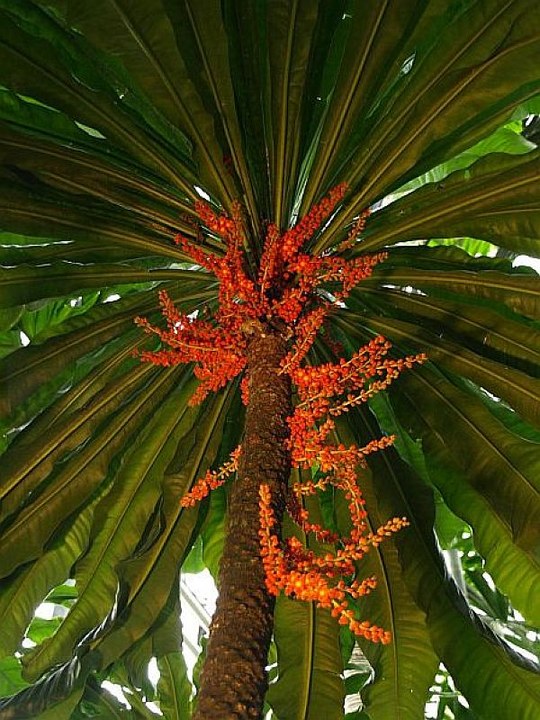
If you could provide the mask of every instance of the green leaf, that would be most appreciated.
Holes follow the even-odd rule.
[[[290,599],[286,597],[279,597],[276,602],[274,635],[277,648],[278,666],[278,679],[269,689],[266,698],[280,720],[315,720],[321,717],[336,720],[342,717],[344,689],[340,674],[341,656],[339,646],[339,626],[326,610],[315,609],[314,604]]]
[[[200,534],[192,546],[192,547],[182,566],[182,572],[189,574],[196,574],[201,572],[205,567],[202,552],[202,540]]]
[[[186,76],[180,78],[177,65],[173,72],[182,97],[189,98],[190,102],[185,104],[186,124],[192,137],[200,139],[201,152],[205,154],[201,169],[201,178],[208,177],[208,187],[217,187],[218,182],[226,189],[222,194],[222,204],[227,205],[226,198],[235,196],[241,186],[247,213],[253,230],[259,232],[260,218],[253,194],[253,187],[257,179],[255,173],[249,173],[241,138],[244,128],[244,118],[240,117],[235,97],[234,80],[236,76],[231,64],[231,56],[234,52],[235,38],[228,38],[225,28],[225,3],[214,0],[203,4],[191,1],[184,5],[166,0],[164,4],[174,32],[176,45],[181,54]],[[197,86],[200,98],[193,98],[193,78],[198,79]]]
[[[70,5],[65,21],[85,35],[109,59],[113,54],[123,67],[124,75],[136,87],[152,97],[156,107],[169,122],[172,128],[181,128],[196,143],[204,169],[203,178],[217,193],[226,198],[232,196],[232,184],[225,171],[222,159],[224,152],[216,142],[214,126],[197,89],[200,83],[193,83],[189,67],[184,58],[185,48],[180,44],[181,30],[175,27],[176,23],[186,24],[194,20],[189,8],[183,11],[178,7],[168,7],[162,3],[151,0],[150,4],[138,5],[121,1],[112,6],[105,2],[97,2],[89,12],[87,8]],[[103,23],[107,24],[110,31],[106,34],[102,33]]]
[[[127,716],[128,712],[126,706],[122,703],[107,690],[103,688],[89,678],[80,702],[74,712],[71,716],[71,720],[85,720],[90,714],[90,717],[96,717],[102,720],[116,720]]]
[[[68,664],[56,670],[36,684],[20,691],[16,695],[0,700],[0,719],[7,720],[18,718],[39,718],[39,720],[55,720],[53,718],[70,717],[82,694],[85,680],[92,667],[92,659],[89,655],[81,661],[76,657]]]
[[[268,105],[270,109],[268,142],[270,171],[270,184],[273,189],[272,215],[278,227],[284,226],[290,214],[290,194],[294,187],[291,176],[292,169],[296,164],[300,139],[299,126],[303,84],[302,79],[307,73],[318,8],[307,0],[295,0],[291,2],[279,0],[272,6],[272,12],[267,15],[268,69],[269,82],[266,89]]]
[[[427,238],[466,236],[485,239],[514,251],[536,256],[540,254],[540,246],[537,239],[539,230],[537,222],[540,199],[537,180],[539,170],[540,150],[521,156],[508,156],[497,154],[482,158],[467,169],[454,172],[439,182],[426,184],[418,190],[391,204],[374,214],[366,229],[365,238],[361,245],[363,251],[371,251],[396,242]]]
[[[488,19],[476,2],[458,6],[443,2],[429,5],[423,17],[401,48],[402,67],[396,81],[402,88],[392,88],[377,109],[381,119],[373,124],[371,136],[364,147],[371,149],[366,163],[349,171],[355,181],[368,174],[371,180],[364,186],[351,211],[361,209],[364,198],[380,196],[381,190],[401,181],[403,177],[417,175],[449,156],[470,146],[507,118],[520,101],[539,93],[538,79],[532,71],[523,73],[516,66],[516,57],[523,61],[534,56],[538,42],[538,27],[530,21],[529,12],[534,12],[534,3],[525,2],[517,6],[501,0],[492,5]],[[359,142],[354,135],[349,138],[349,143]],[[431,32],[426,33],[428,22]]]
[[[534,150],[536,146],[524,138],[521,132],[521,123],[518,123],[519,127],[515,128],[516,123],[511,123],[498,129],[486,138],[467,150],[448,161],[434,168],[398,189],[399,195],[431,182],[439,182],[448,175],[453,172],[469,166],[484,156],[495,153],[505,153],[515,155],[520,155]]]
[[[518,711],[522,717],[532,720],[535,716],[540,685],[531,665],[497,638],[471,610],[447,574],[432,532],[434,506],[431,490],[389,449],[373,456],[370,465],[377,478],[375,488],[379,509],[386,517],[395,515],[408,517],[411,526],[397,535],[396,540],[404,579],[416,603],[425,613],[432,646],[452,675],[473,709],[483,715],[503,719]],[[365,432],[377,432],[372,419],[365,414],[361,424],[354,412],[348,419],[359,441],[366,438]]]
[[[529,444],[505,430],[497,421],[493,421],[477,399],[470,395],[459,405],[467,407],[467,413],[447,415],[450,406],[441,404],[442,398],[457,397],[458,391],[453,385],[429,374],[427,378],[430,388],[421,379],[422,401],[418,401],[418,391],[414,392],[414,413],[411,413],[411,387],[417,384],[410,378],[405,379],[403,392],[396,397],[401,416],[406,417],[408,426],[422,439],[426,468],[433,483],[440,491],[450,509],[473,527],[476,547],[486,560],[487,568],[501,589],[508,594],[515,606],[535,625],[539,619],[536,598],[540,581],[536,548],[534,525],[530,525],[530,538],[522,543],[517,536],[519,529],[518,521],[527,523],[523,515],[534,514],[537,500],[529,495],[530,481],[523,477],[521,482],[511,474],[527,471],[533,479],[534,461],[538,454]],[[438,403],[441,422],[453,422],[455,441],[450,437],[443,441],[432,421],[428,433],[425,426],[426,406],[434,402]],[[508,470],[495,469],[492,464],[494,457],[481,447],[488,442],[495,442],[501,463],[508,463]],[[488,487],[492,481],[497,484],[493,491]],[[501,513],[501,495],[504,499],[505,507]],[[527,466],[527,450],[529,450],[529,463]]]
[[[162,473],[174,455],[178,440],[193,421],[192,413],[186,412],[185,401],[193,393],[193,382],[184,382],[172,393],[141,434],[128,459],[122,467],[118,481],[96,509],[89,550],[82,560],[77,563],[74,573],[80,595],[51,642],[44,643],[25,658],[27,676],[37,677],[43,670],[68,658],[79,638],[99,623],[112,606],[118,586],[118,563],[130,557],[135,552],[147,523],[149,514],[159,501]]]
[[[12,427],[27,421],[43,409],[42,394],[46,396],[45,405],[49,404],[60,388],[65,390],[65,384],[75,384],[76,372],[82,370],[85,375],[97,362],[106,360],[111,351],[119,350],[117,361],[124,360],[123,351],[135,349],[135,344],[143,342],[144,334],[135,328],[133,321],[137,315],[147,316],[158,309],[159,305],[156,295],[147,292],[112,303],[107,303],[97,306],[82,316],[72,318],[56,328],[50,334],[58,336],[41,345],[30,345],[0,361],[0,415],[8,415],[28,397],[34,395],[22,417],[15,415]],[[195,290],[192,295],[189,291],[189,283],[181,289],[186,292],[185,303],[178,303],[191,312],[203,300],[209,299],[208,292]],[[177,298],[178,289],[173,287],[170,294],[173,299]],[[110,370],[116,365],[113,359]],[[47,335],[39,340],[47,339]]]
[[[2,566],[6,574],[21,561],[20,554],[21,537],[25,538],[24,558],[31,559],[39,555],[43,547],[58,525],[83,503],[107,478],[111,465],[118,462],[118,456],[130,438],[140,437],[141,426],[160,405],[175,383],[182,376],[177,372],[163,374],[160,379],[152,378],[141,387],[137,385],[133,391],[125,377],[124,384],[125,395],[115,393],[109,386],[104,389],[106,412],[97,416],[95,424],[89,420],[85,425],[87,430],[97,429],[89,438],[77,437],[66,445],[61,441],[37,467],[31,466],[26,474],[6,474],[6,481],[17,479],[17,487],[5,498],[4,508],[7,515],[25,492],[28,496],[31,490],[36,490],[26,501],[24,510],[20,511],[14,521],[5,523],[4,535],[5,541]],[[75,424],[73,416],[69,415],[59,423],[61,435],[65,435],[66,426],[71,428]],[[60,460],[61,468],[59,473],[53,465],[55,459]],[[39,486],[46,483],[45,490]]]
[[[529,318],[537,319],[540,308],[540,283],[537,276],[528,276],[518,272],[512,274],[499,272],[495,269],[472,273],[473,267],[461,268],[457,270],[422,269],[398,267],[394,268],[385,263],[375,270],[372,277],[362,282],[367,287],[383,283],[401,289],[414,288],[431,295],[446,297],[456,294],[460,294],[466,304],[469,299],[494,304],[502,303],[508,308]],[[443,250],[443,248],[432,248],[429,252]]]
[[[37,617],[35,617],[30,624],[26,632],[27,637],[35,643],[39,644],[54,634],[61,622],[61,618],[57,617],[49,619],[44,619]]]
[[[121,562],[117,571],[121,585],[126,588],[126,605],[118,613],[118,627],[114,627],[98,644],[105,665],[120,656],[150,628],[161,623],[160,613],[167,603],[177,581],[176,573],[191,547],[197,526],[199,508],[187,510],[180,505],[179,500],[191,486],[208,468],[214,461],[220,444],[221,432],[230,400],[230,389],[209,401],[204,410],[188,408],[186,424],[180,436],[176,438],[177,446],[173,456],[169,461],[162,479],[162,494],[157,511],[149,521],[135,553]]]
[[[38,99],[44,104],[72,115],[81,123],[118,143],[127,153],[133,155],[175,183],[179,181],[178,166],[159,144],[140,128],[140,115],[126,104],[118,101],[134,87],[125,87],[126,76],[120,75],[85,43],[77,43],[75,33],[61,27],[44,11],[26,3],[3,3],[0,42],[0,61],[10,69],[9,84],[17,93]]]
[[[81,202],[81,198],[57,191],[47,191],[43,187],[38,195],[34,187],[26,188],[17,182],[17,178],[11,174],[8,178],[0,177],[2,224],[2,229],[13,234],[18,233],[70,243],[64,254],[58,253],[59,247],[33,249],[33,258],[46,261],[52,257],[67,257],[74,262],[94,259],[107,260],[109,252],[114,257],[118,247],[128,259],[142,255],[161,256],[176,262],[186,261],[186,256],[171,242],[180,225],[174,228],[150,222],[135,215],[127,215],[121,210],[103,201],[89,200]]]
[[[36,561],[23,569],[4,583],[0,595],[0,620],[5,628],[0,641],[0,654],[13,653],[22,640],[25,630],[33,617],[36,606],[45,599],[49,590],[57,586],[67,578],[74,563],[86,549],[95,506],[99,500],[99,495],[81,511],[73,524],[62,533],[58,533],[53,546]]]
[[[49,265],[45,268],[26,267],[22,266],[0,271],[0,304],[9,307],[26,303],[42,298],[57,297],[66,293],[80,291],[93,287],[105,287],[121,283],[146,283],[150,282],[191,280],[194,274],[174,269],[147,269],[120,265],[96,265],[84,266],[62,262]]]
[[[540,703],[533,664],[514,648],[534,653],[525,625],[508,617],[510,602],[528,618],[537,619],[538,359],[539,277],[532,268],[511,267],[515,254],[538,255],[538,152],[522,136],[522,118],[538,112],[540,17],[537,0],[403,0],[265,1],[125,0],[0,0],[0,449],[3,453],[0,518],[2,568],[0,651],[14,653],[43,598],[62,603],[70,612],[54,636],[26,655],[29,677],[45,677],[0,708],[1,717],[153,717],[142,697],[157,697],[145,676],[150,656],[163,658],[161,688],[165,715],[189,714],[189,691],[179,653],[180,631],[174,621],[178,571],[192,550],[216,574],[224,538],[227,484],[194,509],[182,510],[178,499],[209,466],[218,466],[239,441],[244,417],[235,384],[197,409],[187,407],[193,369],[142,368],[132,352],[158,343],[133,325],[135,315],[162,323],[154,287],[159,284],[186,313],[217,307],[218,281],[192,264],[172,239],[179,231],[197,239],[196,199],[209,196],[211,207],[242,215],[247,269],[255,270],[268,222],[287,229],[334,185],[347,180],[349,192],[330,220],[307,244],[308,250],[335,249],[360,211],[370,205],[371,218],[349,257],[381,248],[389,255],[331,317],[331,330],[350,354],[380,331],[391,337],[395,356],[428,350],[430,364],[410,371],[388,389],[388,400],[347,414],[338,435],[360,443],[384,433],[400,432],[397,448],[371,458],[371,472],[361,479],[373,526],[405,514],[411,524],[357,567],[378,576],[379,587],[355,606],[359,615],[394,631],[394,643],[386,647],[364,644],[364,659],[348,630],[338,628],[324,613],[300,605],[278,617],[280,664],[272,666],[270,697],[285,716],[342,717],[344,692],[350,719],[411,720],[421,717],[437,663],[447,667],[439,716],[534,720]],[[338,492],[321,497],[321,513],[330,525],[346,526],[348,511]],[[464,523],[473,533],[460,566],[446,567],[435,532],[455,556]],[[105,678],[123,687],[132,707],[128,711],[99,685]],[[222,258],[226,243],[217,235],[208,239],[211,251]],[[461,708],[449,675],[471,704],[470,712]],[[75,575],[76,593],[58,587]],[[486,570],[501,589],[486,586]],[[329,333],[315,346],[322,354]]]
[[[422,16],[427,3],[405,0],[398,5],[386,2],[365,6],[345,4],[333,19],[333,24],[325,31],[334,33],[328,55],[319,58],[319,67],[328,73],[328,79],[323,72],[323,80],[315,95],[317,103],[312,98],[312,107],[323,114],[316,138],[317,144],[312,166],[307,179],[308,185],[301,210],[305,212],[332,182],[332,178],[343,177],[342,169],[335,169],[338,159],[351,153],[346,151],[347,141],[355,129],[359,133],[361,128],[367,137],[375,128],[376,124],[371,117],[384,97],[380,90],[386,84],[398,82],[401,66],[407,55],[402,51],[412,29]],[[324,111],[318,110],[322,104]]]
[[[22,677],[20,660],[12,655],[11,657],[3,658],[0,662],[0,698],[10,695],[13,695],[28,685]]]
[[[510,432],[498,420],[494,419],[483,405],[470,394],[465,394],[443,378],[424,370],[409,374],[402,383],[402,391],[409,400],[412,395],[419,395],[414,401],[419,418],[425,417],[426,410],[424,404],[436,403],[438,412],[435,418],[433,411],[429,411],[430,432],[440,430],[446,422],[453,426],[453,433],[445,435],[445,445],[451,453],[455,463],[468,477],[472,485],[488,502],[506,527],[518,547],[534,556],[537,540],[537,532],[531,520],[538,502],[536,489],[537,484],[538,444],[524,440]]]
[[[496,311],[484,305],[460,302],[455,298],[440,298],[405,292],[390,288],[371,289],[363,287],[357,298],[362,302],[367,296],[373,307],[375,302],[382,312],[391,313],[401,319],[426,327],[436,334],[473,351],[532,375],[536,374],[540,358],[540,335],[536,327],[518,315],[504,312],[504,308]]]
[[[377,548],[371,549],[362,560],[357,563],[359,577],[376,576],[377,588],[370,594],[358,601],[355,608],[358,617],[384,628],[392,633],[391,645],[383,646],[361,640],[359,644],[365,656],[375,671],[375,678],[362,693],[365,709],[373,720],[389,718],[389,707],[396,718],[403,720],[418,718],[423,711],[438,663],[437,656],[432,647],[425,615],[415,602],[403,581],[402,570],[394,543],[390,540]],[[393,515],[404,515],[397,506],[386,512],[379,506],[377,488],[384,478],[383,474],[366,470],[360,474],[358,481],[366,501],[369,514],[369,530],[374,532]],[[344,421],[337,426],[338,440],[348,446],[354,441],[363,446],[368,439],[365,434],[358,435],[357,427],[355,435]],[[335,503],[338,522],[341,532],[348,532],[350,528],[350,515],[346,500],[340,496]],[[397,534],[402,537],[411,531],[407,528]]]
[[[160,678],[158,682],[158,690],[160,701],[160,709],[164,716],[173,720],[184,720],[189,717],[187,710],[190,704],[191,686],[187,678],[185,661],[181,651],[166,654],[158,659],[158,667],[160,674]]]
[[[100,299],[100,291],[93,291],[77,297],[77,298],[68,302],[62,299],[41,304],[34,308],[25,308],[22,312],[19,325],[31,342],[42,334],[46,335],[50,328],[61,324],[73,316],[83,314],[92,308]]]
[[[370,316],[363,322],[372,332],[383,334],[403,350],[418,349],[426,353],[432,362],[452,372],[465,376],[494,395],[507,401],[509,405],[525,419],[536,426],[540,424],[540,404],[538,400],[540,396],[540,381],[536,378],[532,378],[526,373],[506,366],[504,370],[505,380],[501,380],[501,368],[503,364],[492,360],[479,352],[473,353],[458,342],[453,342],[418,325],[388,318],[379,318]],[[354,329],[350,314],[347,324]],[[344,328],[344,321],[339,320],[339,326]]]
[[[99,200],[104,200],[134,214],[140,223],[148,224],[149,218],[161,224],[188,230],[188,226],[177,213],[192,212],[183,195],[159,180],[143,166],[131,160],[123,153],[104,145],[104,139],[94,139],[61,113],[25,100],[8,91],[0,89],[0,116],[4,115],[7,121],[0,138],[0,159],[9,169],[8,173],[16,183],[30,191],[39,182],[43,191],[59,190],[75,200],[83,191],[92,197],[92,204],[97,205]],[[128,212],[123,215],[128,221]],[[56,193],[58,201],[62,197]]]

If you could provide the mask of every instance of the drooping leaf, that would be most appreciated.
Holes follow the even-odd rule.
[[[185,409],[185,399],[193,392],[193,383],[188,381],[180,384],[170,395],[160,413],[156,414],[139,438],[138,444],[134,446],[130,458],[122,467],[122,479],[101,502],[96,511],[89,550],[76,567],[75,576],[79,592],[79,597],[52,640],[43,644],[25,659],[27,674],[35,677],[46,668],[67,658],[82,635],[94,628],[101,620],[103,611],[111,606],[118,587],[117,563],[128,558],[135,552],[148,521],[148,516],[159,502],[162,473],[174,455],[178,438],[185,434],[185,423],[191,424],[193,419]]]
[[[277,678],[270,687],[267,696],[267,701],[280,720],[315,719],[321,715],[336,720],[341,717],[345,691],[341,675],[341,655],[339,637],[339,625],[332,619],[328,610],[317,609],[314,602],[300,602],[281,595],[276,602],[274,636],[277,653]],[[318,508],[313,501],[308,505],[313,520],[318,521]],[[285,529],[286,534],[298,533],[290,521]],[[311,539],[308,544],[313,548]]]
[[[536,223],[538,216],[537,188],[540,154],[538,150],[523,156],[490,155],[477,161],[469,168],[454,172],[439,182],[428,184],[374,214],[361,246],[363,251],[371,251],[394,242],[427,238],[467,236],[485,239],[512,250],[536,256],[540,253]]]
[[[518,710],[523,717],[534,718],[538,701],[539,686],[535,668],[515,652],[492,632],[472,610],[446,573],[432,530],[434,508],[431,490],[397,457],[392,449],[373,456],[372,467],[378,479],[375,489],[380,510],[387,517],[392,514],[408,516],[411,526],[397,536],[396,540],[404,579],[416,603],[425,613],[432,646],[451,673],[473,709],[482,714],[488,712],[494,717],[503,719]],[[355,415],[351,415],[351,424],[361,438],[369,427],[370,433],[376,430],[372,420],[367,415],[359,425]],[[495,694],[487,688],[499,688]]]
[[[275,639],[277,646],[279,675],[275,684],[270,686],[267,699],[273,710],[281,720],[315,719],[322,716],[337,720],[341,717],[344,689],[339,673],[340,656],[338,634],[338,627],[327,611],[316,609],[313,603],[303,603],[283,597],[277,600],[275,620]]]
[[[160,615],[175,588],[175,574],[191,546],[198,523],[199,508],[189,510],[182,507],[179,500],[215,459],[218,449],[230,399],[230,393],[225,392],[211,402],[206,410],[198,413],[188,410],[190,417],[183,433],[177,441],[177,448],[165,471],[162,482],[162,497],[158,509],[145,528],[145,532],[133,556],[122,561],[118,568],[119,581],[126,591],[126,606],[118,615],[118,627],[113,629],[98,645],[105,665],[128,650],[147,630],[162,621]]]
[[[369,551],[365,557],[357,563],[359,577],[375,576],[377,580],[377,587],[371,594],[358,600],[355,604],[355,610],[359,618],[384,628],[392,633],[392,645],[382,646],[360,640],[360,647],[374,670],[374,677],[362,692],[365,709],[374,720],[387,718],[389,706],[395,716],[404,720],[417,718],[423,710],[438,662],[430,639],[429,630],[423,610],[415,602],[403,581],[402,570],[396,550],[386,542],[380,547]],[[381,480],[380,473],[367,470],[360,473],[358,480],[369,511],[370,530],[374,532],[391,517],[379,505],[377,498],[377,486]],[[342,532],[349,532],[349,511],[345,498],[336,498],[336,517]],[[353,434],[346,423],[341,423],[337,430],[340,442],[348,445],[355,440],[364,444],[367,438],[366,434]],[[399,533],[406,536],[411,530],[406,528]],[[395,507],[392,514],[399,515],[400,508]]]

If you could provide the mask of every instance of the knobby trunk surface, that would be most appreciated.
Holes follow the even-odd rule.
[[[291,411],[291,389],[289,375],[277,373],[286,351],[285,340],[276,332],[262,329],[253,334],[248,344],[248,368],[250,380],[250,399],[246,411],[245,432],[237,476],[230,494],[226,536],[219,577],[220,592],[212,625],[194,720],[226,720],[236,718],[259,718],[267,685],[266,664],[273,623],[274,596],[269,593],[265,585],[265,575],[260,554],[259,527],[259,489],[262,479],[271,486],[276,515],[281,518],[285,502],[285,493],[290,467],[289,453],[285,444],[288,433],[287,418]]]

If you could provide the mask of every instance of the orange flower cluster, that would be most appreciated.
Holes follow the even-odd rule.
[[[224,484],[228,476],[236,472],[238,465],[238,461],[241,451],[241,444],[230,454],[230,460],[223,464],[218,471],[208,470],[203,477],[198,479],[189,492],[184,495],[180,503],[182,507],[192,507],[199,501],[205,497],[214,489]]]
[[[240,205],[233,205],[232,217],[217,213],[207,204],[199,201],[195,208],[204,227],[196,242],[178,234],[175,240],[187,256],[219,279],[218,306],[212,318],[179,312],[165,291],[158,295],[167,327],[157,327],[143,317],[135,320],[147,333],[158,335],[163,347],[157,351],[143,351],[141,359],[164,367],[192,361],[200,385],[190,401],[194,405],[244,371],[241,387],[243,402],[248,403],[247,354],[249,335],[269,326],[281,327],[290,347],[279,372],[289,374],[299,397],[294,414],[288,420],[290,432],[288,443],[293,467],[303,469],[318,465],[320,472],[316,481],[293,483],[287,505],[289,514],[305,533],[313,534],[319,542],[334,544],[335,550],[320,557],[293,537],[281,542],[276,533],[276,522],[268,485],[260,485],[261,549],[268,591],[318,603],[356,634],[377,642],[389,643],[390,634],[366,621],[357,620],[347,602],[368,594],[376,585],[376,578],[356,579],[356,563],[372,548],[407,524],[406,518],[393,518],[375,532],[368,531],[365,503],[357,482],[356,467],[365,465],[365,455],[392,444],[394,437],[383,437],[362,447],[330,444],[329,438],[335,427],[335,417],[364,402],[391,383],[402,370],[426,359],[421,355],[395,360],[387,357],[391,346],[382,336],[373,339],[350,358],[313,367],[305,364],[306,355],[333,308],[342,304],[354,286],[369,275],[386,254],[347,259],[328,250],[317,256],[308,253],[307,244],[324,226],[347,192],[346,183],[337,186],[293,227],[281,233],[275,225],[269,223],[258,270],[250,273],[244,252],[245,236]],[[353,530],[344,538],[310,521],[303,499],[331,485],[344,494],[349,506]],[[237,470],[240,445],[220,469],[208,471],[181,500],[182,507],[190,508]],[[353,224],[347,238],[336,248],[340,252],[352,248],[364,227],[370,211],[364,211]]]
[[[342,252],[353,247],[357,240],[364,230],[368,217],[369,219],[370,211],[368,207],[360,214],[351,227],[351,228],[346,239],[337,246],[337,251]]]
[[[209,391],[218,391],[243,370],[246,364],[245,347],[245,337],[235,330],[233,324],[218,326],[211,322],[179,312],[165,291],[160,291],[159,296],[162,312],[167,324],[166,328],[154,326],[145,318],[136,318],[135,322],[150,334],[156,334],[167,348],[156,351],[143,351],[140,355],[140,360],[167,367],[182,363],[195,362],[194,374],[201,381],[189,403],[195,405],[202,401]]]
[[[357,598],[370,592],[377,585],[374,578],[346,582],[345,577],[353,578],[356,572],[355,565],[371,547],[377,547],[382,541],[408,524],[406,518],[393,518],[374,533],[368,532],[365,502],[357,482],[357,466],[365,466],[365,456],[393,443],[395,437],[384,437],[372,441],[363,447],[329,444],[328,439],[335,426],[335,417],[366,401],[375,393],[387,387],[403,369],[425,361],[425,355],[411,356],[396,360],[385,357],[392,346],[383,337],[376,337],[347,360],[315,366],[302,366],[288,358],[287,370],[296,386],[299,401],[292,416],[288,419],[290,430],[288,443],[293,467],[308,469],[317,464],[322,475],[315,481],[293,483],[287,505],[290,516],[306,534],[311,533],[318,542],[336,544],[337,550],[321,557],[304,547],[296,537],[290,537],[282,544],[274,531],[275,519],[268,486],[263,485],[260,494],[261,549],[269,593],[277,594],[281,591],[294,598],[315,601],[319,607],[329,608],[341,624],[347,624],[351,631],[372,641],[386,643],[390,641],[390,634],[366,621],[358,621],[349,607],[347,597]],[[349,507],[352,529],[348,537],[341,537],[310,521],[308,512],[303,506],[302,497],[325,489],[329,484],[343,492]]]
[[[298,252],[313,236],[321,226],[325,220],[329,218],[338,204],[344,198],[349,186],[345,183],[341,183],[333,188],[325,198],[319,203],[313,206],[306,216],[305,216],[292,228],[285,232],[282,239],[282,245],[281,254],[285,260],[292,260]]]
[[[258,322],[265,323],[278,319],[287,323],[296,342],[291,352],[290,365],[298,364],[308,351],[318,330],[334,304],[345,297],[360,280],[370,275],[375,264],[384,258],[383,254],[349,260],[329,255],[316,257],[300,252],[303,246],[329,217],[346,192],[347,186],[343,184],[336,187],[295,226],[281,234],[275,225],[269,224],[257,277],[253,279],[248,275],[243,248],[245,240],[240,204],[233,205],[232,217],[215,213],[207,203],[197,201],[195,208],[210,237],[214,245],[225,245],[225,255],[219,255],[204,246],[205,236],[201,233],[196,243],[179,233],[174,240],[193,261],[205,268],[219,280],[218,306],[213,318],[209,320],[180,313],[164,290],[158,293],[167,328],[156,327],[144,318],[136,318],[136,322],[149,334],[157,334],[165,349],[141,352],[141,359],[162,366],[191,362],[196,363],[194,373],[201,383],[190,402],[197,405],[210,392],[219,390],[246,368],[247,328]],[[317,295],[317,289],[322,285],[328,286],[333,293],[334,303],[328,301],[329,294]],[[314,298],[319,307],[312,311],[305,311]],[[245,383],[243,397],[247,400],[247,387]]]
[[[317,462],[323,472],[335,468],[336,464],[343,468],[347,465],[350,474],[354,475],[356,463],[364,464],[364,456],[389,444],[391,439],[382,437],[374,447],[372,443],[366,447],[332,448],[325,443],[335,425],[333,418],[366,401],[377,392],[383,390],[395,380],[403,369],[427,360],[424,354],[395,359],[385,357],[392,346],[384,337],[378,336],[358,350],[349,360],[340,359],[338,363],[327,363],[316,366],[300,366],[286,357],[287,370],[297,388],[299,402],[289,422],[291,432],[289,442],[293,465],[307,469]]]
[[[261,528],[259,532],[267,589],[275,596],[282,592],[293,599],[316,602],[317,607],[329,609],[340,624],[346,624],[354,634],[375,642],[387,644],[391,641],[391,633],[367,621],[359,621],[349,607],[349,598],[357,599],[370,593],[376,586],[376,578],[370,577],[361,580],[355,579],[347,583],[343,577],[355,575],[354,561],[360,559],[370,546],[377,546],[384,538],[408,524],[405,518],[395,518],[373,534],[367,534],[362,539],[362,543],[353,551],[345,545],[334,554],[328,553],[321,557],[309,550],[295,537],[290,537],[282,544],[273,530],[276,523],[269,486],[263,483],[260,488],[260,516]]]

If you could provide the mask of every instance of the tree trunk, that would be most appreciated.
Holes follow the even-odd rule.
[[[281,519],[290,467],[290,457],[284,446],[288,433],[286,419],[291,413],[291,389],[288,374],[278,375],[279,364],[286,352],[286,344],[282,337],[272,331],[257,331],[251,339],[248,351],[248,370],[250,381],[250,394],[246,414],[245,431],[237,476],[231,491],[228,510],[227,530],[219,577],[219,595],[216,611],[211,625],[207,656],[201,676],[201,684],[193,720],[252,720],[260,718],[267,685],[266,665],[273,624],[274,598],[266,591],[259,541],[259,487],[263,481],[271,487],[278,524]]]

